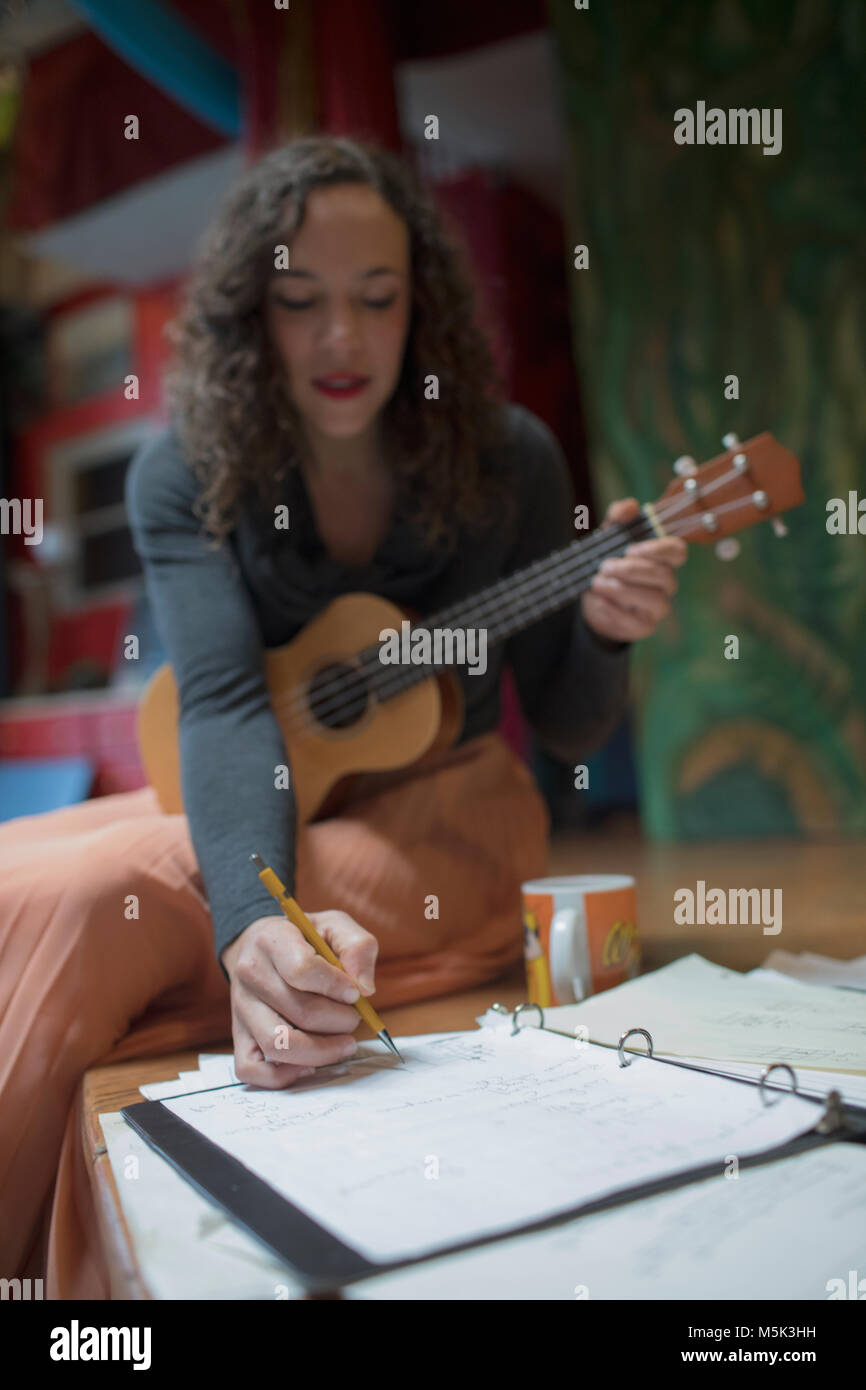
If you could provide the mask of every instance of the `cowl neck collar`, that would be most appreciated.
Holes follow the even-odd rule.
[[[348,592],[371,591],[399,601],[404,592],[413,594],[441,571],[453,553],[454,542],[429,546],[423,542],[413,520],[418,504],[402,482],[398,483],[391,524],[371,560],[362,566],[347,565],[331,557],[318,531],[313,505],[300,467],[289,467],[279,495],[289,508],[289,530],[276,530],[271,515],[257,497],[248,510],[251,524],[250,543],[268,573],[270,584],[279,590],[284,584],[311,597],[327,598]]]

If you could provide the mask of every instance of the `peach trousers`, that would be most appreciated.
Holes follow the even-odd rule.
[[[146,788],[0,824],[0,1277],[44,1277],[47,1298],[107,1298],[110,1294],[80,1130],[82,1076],[90,1066],[231,1040],[229,989],[213,949],[211,919],[185,816],[163,814],[152,789]],[[487,734],[445,754],[431,768],[298,831],[295,893],[306,910],[343,909],[376,936],[380,945],[373,1002],[378,1010],[471,987],[496,977],[523,953],[519,884],[546,871],[548,815],[531,775],[498,734]],[[130,893],[138,897],[138,917],[130,921],[126,909]]]

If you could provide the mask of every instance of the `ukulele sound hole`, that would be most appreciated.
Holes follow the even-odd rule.
[[[312,679],[309,689],[309,706],[316,720],[327,728],[338,730],[345,729],[358,721],[367,709],[369,695],[364,678],[355,667],[340,663],[334,663],[322,668]]]

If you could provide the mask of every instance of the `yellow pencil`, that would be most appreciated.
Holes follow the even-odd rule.
[[[276,874],[264,862],[258,854],[254,853],[249,857],[257,869],[259,878],[278,903],[287,917],[302,933],[311,946],[327,961],[346,973],[341,961],[316,930],[297,902],[288,892]],[[403,1063],[402,1057],[380,1019],[368,1001],[362,995],[353,1005],[363,1019]]]

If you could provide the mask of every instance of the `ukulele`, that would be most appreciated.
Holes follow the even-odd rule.
[[[385,664],[382,631],[401,632],[407,616],[399,607],[377,596],[360,593],[337,597],[287,645],[265,651],[265,674],[271,702],[287,748],[300,824],[332,812],[357,777],[392,772],[434,757],[457,740],[463,717],[462,694],[452,666],[433,664]],[[742,444],[732,435],[725,436],[726,451],[699,467],[689,457],[676,461],[674,478],[657,502],[645,504],[633,522],[602,527],[410,628],[435,653],[434,633],[484,629],[488,646],[501,642],[576,599],[589,585],[604,557],[620,555],[635,541],[676,534],[695,544],[723,541],[719,554],[738,543],[724,538],[803,503],[798,459],[765,432]],[[144,689],[138,712],[138,739],[143,766],[165,812],[182,812],[178,731],[178,693],[170,665],[161,666]],[[786,534],[782,523],[774,520],[776,534]]]

